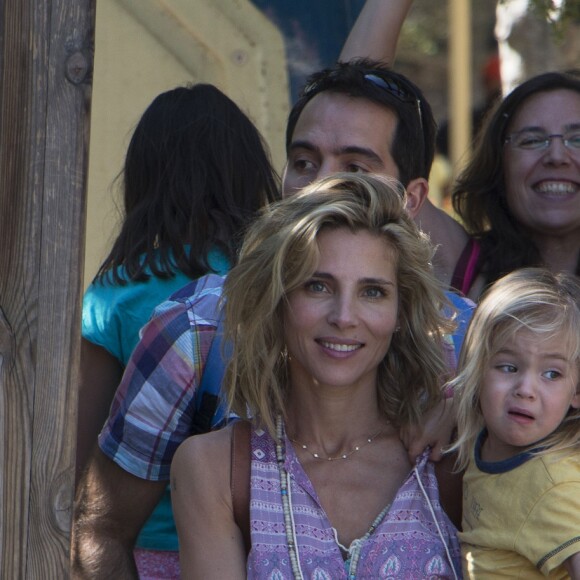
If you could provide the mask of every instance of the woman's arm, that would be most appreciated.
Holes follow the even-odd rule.
[[[120,362],[116,358],[103,348],[83,338],[81,342],[81,352],[80,383],[78,405],[77,436],[76,467],[76,479],[78,480],[97,441],[98,435],[107,417],[111,403],[122,376],[123,368]]]
[[[387,65],[392,66],[395,59],[398,39],[404,21],[411,7],[412,0],[367,0],[349,34],[339,57],[339,61],[345,62],[358,57],[366,57],[383,62]]]
[[[231,492],[231,427],[217,431],[188,438],[178,449],[173,460],[171,470],[171,491],[173,511],[179,538],[181,577],[186,580],[197,579],[246,579],[246,557],[242,534],[234,519]]]

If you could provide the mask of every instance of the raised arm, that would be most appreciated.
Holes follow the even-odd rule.
[[[399,35],[404,21],[411,7],[412,0],[367,0],[349,34],[338,59],[344,62],[359,57],[367,57],[381,61],[390,66],[394,63]]]
[[[133,555],[133,547],[140,529],[161,497],[168,482],[157,482],[140,479],[125,471],[96,448],[89,461],[78,488],[76,497],[71,546],[72,577],[76,579],[138,579],[137,571]]]
[[[246,579],[246,558],[242,534],[234,519],[231,492],[231,427],[218,431],[190,438],[181,445],[175,454],[171,469],[171,488],[173,511],[179,538],[181,577],[185,580],[201,579],[205,580]]]

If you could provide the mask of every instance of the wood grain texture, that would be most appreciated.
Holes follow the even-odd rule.
[[[0,393],[0,426],[3,435],[0,445],[0,578],[67,578],[69,569],[69,542],[74,473],[74,455],[80,334],[81,275],[84,245],[86,175],[87,171],[92,54],[95,0],[0,0]]]

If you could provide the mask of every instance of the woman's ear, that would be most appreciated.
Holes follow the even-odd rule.
[[[426,179],[422,178],[417,178],[410,181],[406,188],[407,196],[407,203],[406,208],[411,218],[414,219],[420,210],[428,194],[429,189],[429,185]]]
[[[575,409],[580,409],[580,385],[579,383],[576,387],[576,392],[571,401],[570,406]]]

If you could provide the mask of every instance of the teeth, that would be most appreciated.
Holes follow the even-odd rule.
[[[345,352],[351,352],[360,348],[360,345],[351,345],[331,343],[321,341],[321,343],[324,347],[334,351]]]
[[[541,182],[536,188],[536,190],[542,193],[563,194],[574,193],[576,189],[575,185],[569,182]]]

